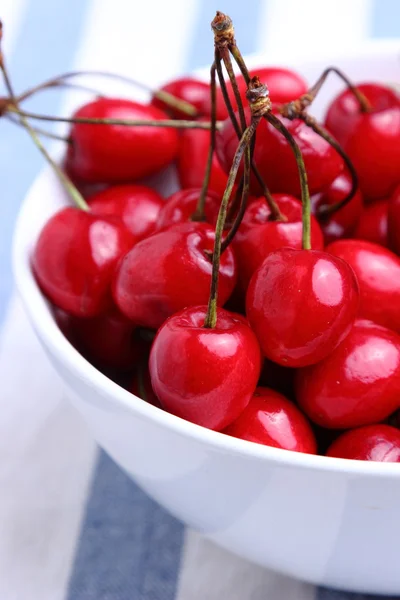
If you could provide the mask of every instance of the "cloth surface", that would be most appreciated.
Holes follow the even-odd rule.
[[[13,226],[20,203],[43,162],[23,132],[2,118],[0,138],[0,376],[1,386],[0,447],[0,594],[1,600],[265,600],[367,600],[366,596],[319,589],[252,565],[218,548],[168,515],[148,497],[97,447],[81,418],[63,398],[62,386],[40,348],[13,290],[10,262],[10,248]],[[150,4],[121,0],[0,0],[0,14],[5,30],[4,50],[16,89],[21,90],[52,75],[76,68],[99,68],[126,74],[154,86],[180,73],[211,63],[213,48],[209,24],[217,8],[229,13],[235,22],[238,42],[243,53],[264,51],[266,63],[271,52],[285,59],[293,53],[306,57],[335,49],[340,40],[341,50],[354,49],[365,37],[400,37],[400,2],[396,0],[337,0],[333,2],[285,0],[234,0],[220,4],[210,0],[155,0]],[[45,92],[28,106],[43,113],[57,114],[68,109],[69,96],[59,92]]]

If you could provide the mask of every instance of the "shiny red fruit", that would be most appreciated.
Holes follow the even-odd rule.
[[[124,257],[117,270],[113,286],[113,297],[121,312],[138,325],[156,329],[171,315],[187,306],[207,303],[210,289],[212,265],[205,251],[212,252],[214,244],[214,230],[205,223],[189,223],[176,226],[153,235],[139,243]],[[221,305],[225,303],[234,288],[236,277],[236,266],[233,251],[229,248],[222,254],[220,274],[218,300]]]
[[[352,268],[356,275],[360,290],[360,302],[359,315],[376,323],[400,333],[400,258],[389,250],[378,245],[364,240],[339,240],[327,246],[326,251],[346,261]]]
[[[110,287],[116,265],[133,245],[132,236],[119,220],[109,217],[100,217],[76,208],[68,207],[59,211],[48,220],[41,232],[32,255],[32,264],[35,276],[46,297],[57,306],[69,313],[79,317],[90,317],[98,315],[111,307],[112,303]]]
[[[388,196],[400,182],[400,100],[396,93],[389,88],[379,84],[362,84],[357,87],[363,92],[371,106],[371,111],[362,113],[358,101],[349,90],[342,92],[331,104],[326,116],[326,126],[332,132],[349,156],[357,172],[361,191],[365,199],[372,200],[383,198]]]
[[[163,407],[170,412],[189,421],[214,430],[222,430],[235,420],[248,404],[255,390],[260,372],[261,356],[257,339],[243,317],[218,308],[216,328],[203,328],[207,310],[206,306],[189,307],[169,318],[159,330],[153,343],[149,364],[152,386]]]
[[[118,186],[113,186],[91,196],[88,201],[91,211],[95,214],[103,216],[112,216],[120,218],[132,235],[135,243],[149,236],[155,230],[157,221],[160,213],[165,203],[162,197],[155,191],[149,187],[137,185],[122,185]]]
[[[246,311],[250,324],[257,336],[264,354],[269,359],[284,366],[299,367],[316,363],[330,354],[348,334],[354,322],[357,313],[359,298],[357,282],[351,269],[344,261],[334,258],[325,252],[313,250],[297,250],[284,248],[270,254],[253,276],[248,289],[246,299]]]
[[[398,186],[390,198],[388,212],[388,227],[389,247],[395,252],[400,255],[400,186]]]
[[[302,248],[302,206],[300,201],[292,196],[284,194],[274,194],[273,197],[286,221],[271,221],[271,211],[264,197],[251,202],[247,209],[240,227],[233,241],[233,246],[238,264],[238,284],[243,295],[246,291],[252,275],[270,253],[283,247]],[[312,244],[313,249],[323,249],[323,236],[316,219],[312,216],[311,220]]]
[[[329,448],[327,452],[327,456],[346,459],[370,461],[385,462],[400,462],[400,432],[396,429],[387,425],[381,424],[376,424],[362,427],[346,432],[339,437]]]
[[[189,189],[183,189],[174,193],[163,203],[163,207],[160,212],[158,217],[157,226],[158,231],[162,230],[174,225],[190,221],[196,209],[201,191],[199,188],[191,188]],[[205,219],[208,224],[215,225],[217,219],[221,201],[221,197],[210,190],[207,194],[205,206]]]
[[[283,136],[271,125],[262,119],[257,129],[257,135],[254,155],[254,159],[261,174],[269,188],[273,192],[287,193],[299,197],[300,189],[298,170],[295,158],[291,149]],[[332,147],[302,121],[297,119],[292,121],[276,115],[282,122],[295,139],[302,153],[307,173],[309,189],[311,194],[317,193],[324,189],[343,171],[344,165],[343,161]],[[217,154],[224,171],[229,172],[238,143],[237,137],[231,122],[227,120],[217,138]],[[252,193],[260,193],[260,187],[252,175]],[[245,111],[248,119],[250,119],[249,108]]]
[[[175,129],[159,127],[86,124],[77,123],[72,125],[70,134],[71,142],[68,146],[66,169],[74,178],[90,183],[120,183],[129,182],[149,176],[172,162],[176,157],[178,150],[178,134]],[[139,120],[161,120],[167,118],[165,113],[154,107],[125,99],[100,98],[81,107],[73,116],[83,118],[111,118]]]
[[[171,81],[161,87],[159,90],[167,92],[176,98],[183,100],[195,107],[200,116],[204,110],[204,107],[210,97],[210,88],[209,84],[197,79],[189,77],[183,77]],[[151,101],[151,105],[166,112],[173,118],[186,120],[191,118],[187,113],[171,106],[154,96]]]
[[[353,235],[354,238],[366,240],[380,245],[385,247],[389,247],[388,232],[388,218],[389,200],[383,199],[375,202],[366,206],[362,212],[361,217]]]
[[[335,429],[346,429],[379,422],[386,418],[400,406],[400,338],[395,332],[368,321],[359,320],[345,340],[323,361],[298,371],[296,377],[296,394],[298,403],[311,420],[324,427]]]
[[[317,449],[315,437],[308,421],[295,405],[282,395],[268,388],[258,387],[248,405],[236,420],[224,430],[225,434],[256,443],[292,451],[315,454]]]
[[[349,202],[342,208],[330,216],[325,217],[319,212],[322,207],[329,207],[335,205],[344,199],[350,193],[352,185],[350,175],[345,171],[331,183],[327,189],[311,197],[312,210],[318,221],[323,232],[325,244],[327,244],[341,238],[351,237],[361,216],[363,205],[363,201],[359,189]]]
[[[191,130],[182,130],[180,138],[177,165],[179,181],[182,188],[201,188],[204,178],[210,142],[210,133],[206,130],[195,129]],[[216,153],[214,153],[212,161],[211,175],[208,189],[215,192],[222,198],[227,182],[227,175],[221,166]]]

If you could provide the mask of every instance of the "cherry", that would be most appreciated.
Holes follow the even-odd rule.
[[[371,106],[371,111],[362,113],[357,100],[349,90],[344,91],[333,101],[328,110],[326,118],[326,126],[337,139],[350,158],[358,174],[360,188],[365,199],[372,200],[387,197],[400,182],[400,172],[398,166],[400,162],[400,100],[394,91],[382,85],[374,84],[362,84],[357,87],[365,95]]]
[[[364,318],[369,319],[379,324],[394,330],[400,332],[400,258],[389,250],[370,242],[362,240],[339,240],[327,246],[326,251],[333,255],[342,259],[350,265],[356,274],[360,290],[360,302],[359,315]]]
[[[116,264],[120,259],[133,245],[132,235],[117,219],[109,217],[100,217],[79,209],[68,207],[59,211],[48,220],[40,234],[33,252],[32,263],[35,276],[46,297],[60,308],[71,314],[81,317],[93,317],[107,310],[112,304],[110,286]]]
[[[253,274],[271,252],[283,247],[301,248],[302,242],[302,206],[300,201],[292,196],[284,194],[273,194],[273,197],[286,221],[271,221],[271,210],[263,197],[251,202],[247,209],[240,227],[233,240],[233,245],[238,264],[238,280],[241,293],[245,293],[251,278]],[[323,249],[323,238],[321,230],[315,218],[311,217],[311,224],[312,239],[311,244],[314,249]]]
[[[304,79],[300,75],[293,71],[282,67],[260,67],[249,71],[250,78],[257,75],[262,82],[266,84],[269,91],[270,97],[274,105],[287,103],[298,98],[307,92],[307,85]],[[228,112],[224,103],[223,96],[221,89],[217,87],[217,119],[222,120],[228,118]],[[246,94],[247,87],[243,75],[237,76],[237,82],[243,104],[246,106],[247,101]],[[229,81],[226,84],[231,102],[235,111],[237,110],[237,106],[232,87]],[[210,115],[212,110],[209,95],[205,100],[205,104],[203,110],[204,113]]]
[[[257,129],[257,139],[254,152],[254,160],[263,178],[271,191],[285,193],[300,197],[300,188],[297,164],[291,148],[280,132],[263,118]],[[291,121],[276,114],[295,139],[302,153],[307,173],[309,189],[311,194],[317,193],[327,187],[342,171],[344,167],[343,160],[329,144],[302,121],[298,119]],[[217,138],[216,151],[222,167],[229,172],[238,143],[236,133],[230,120],[226,121]],[[252,193],[260,193],[260,186],[252,175]],[[245,109],[246,117],[250,121],[249,109]]]
[[[358,189],[351,200],[344,206],[333,214],[325,217],[323,214],[319,214],[319,210],[323,207],[328,207],[336,204],[344,199],[350,192],[352,185],[351,178],[348,172],[344,171],[323,191],[311,197],[312,209],[314,213],[319,221],[324,237],[325,243],[327,244],[341,238],[351,237],[356,227],[362,213],[363,203],[361,194]]]
[[[137,244],[124,258],[117,269],[113,287],[114,299],[121,312],[138,325],[156,329],[171,315],[185,307],[207,302],[210,288],[212,265],[206,252],[213,252],[215,233],[208,224],[192,222],[175,226],[153,235]],[[222,256],[220,273],[219,304],[224,304],[233,290],[236,279],[236,266],[233,251],[229,247]]]
[[[207,159],[210,143],[210,132],[206,130],[194,129],[188,129],[181,132],[179,147],[177,166],[180,184],[182,188],[201,188],[205,174]],[[214,153],[212,161],[211,175],[208,187],[209,191],[213,191],[222,197],[227,183],[227,175],[220,165],[217,155]]]
[[[293,451],[316,454],[316,441],[310,425],[304,416],[295,405],[282,395],[268,388],[258,387],[246,408],[235,421],[224,430],[225,434],[249,441],[265,445]]]
[[[178,134],[175,129],[160,127],[88,124],[76,123],[72,125],[66,161],[67,171],[75,178],[90,183],[122,183],[143,178],[152,174],[171,163],[178,153]],[[100,98],[83,106],[74,114],[74,118],[109,118],[132,119],[161,120],[166,118],[166,114],[154,107],[125,99]]]
[[[198,306],[185,309],[169,318],[159,329],[152,346],[149,364],[152,386],[163,407],[174,414],[199,425],[216,430],[222,430],[235,420],[248,404],[255,390],[260,371],[261,357],[259,346],[255,336],[243,317],[222,309],[217,309],[217,322],[215,328],[205,328],[204,324],[207,312],[207,306]]]
[[[121,370],[132,370],[141,356],[146,350],[146,344],[137,334],[136,327],[113,306],[109,311],[99,316],[83,319],[68,314],[58,309],[55,313],[56,320],[65,335],[78,351],[94,364],[101,368]]]
[[[389,245],[392,250],[398,254],[400,254],[400,184],[394,192],[391,197],[389,202],[388,213],[388,229]]]
[[[400,462],[400,432],[396,429],[387,425],[381,424],[376,424],[358,428],[344,433],[330,446],[327,452],[327,456],[357,460],[385,462]]]
[[[210,97],[210,88],[209,84],[197,79],[190,77],[183,77],[171,81],[161,87],[160,91],[166,92],[177,98],[184,100],[197,109],[199,115],[204,111],[204,107]],[[154,96],[151,101],[151,105],[170,114],[172,118],[183,119],[188,119],[187,113],[171,106]]]
[[[388,218],[389,200],[383,199],[375,202],[366,206],[363,211],[358,224],[354,232],[354,238],[359,239],[363,239],[380,245],[385,247],[389,247],[388,232]]]
[[[349,333],[357,313],[359,297],[357,282],[351,268],[345,262],[322,251],[283,248],[269,254],[261,266],[254,274],[248,289],[246,299],[246,311],[249,321],[259,340],[263,352],[267,358],[284,366],[299,367],[316,363],[330,354]]]
[[[149,370],[147,366],[139,365],[129,386],[129,391],[136,396],[157,407],[161,409],[161,405],[152,387],[151,383],[150,374]]]
[[[91,196],[88,201],[91,211],[95,214],[103,216],[112,216],[119,217],[132,235],[135,243],[149,236],[155,230],[157,221],[161,211],[165,203],[161,196],[155,191],[148,187],[139,185],[130,185],[113,186],[106,189]]]
[[[176,192],[166,199],[159,214],[156,229],[159,231],[180,223],[184,223],[189,221],[196,210],[201,190],[197,188],[183,189]],[[207,194],[205,204],[205,219],[208,224],[215,225],[217,219],[221,198],[210,190]]]
[[[322,362],[299,370],[296,375],[296,395],[299,405],[314,422],[326,428],[343,429],[376,423],[386,418],[400,406],[400,338],[395,332],[365,320],[358,320],[345,340]]]

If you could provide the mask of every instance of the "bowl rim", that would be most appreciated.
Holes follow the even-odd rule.
[[[54,320],[48,304],[41,292],[32,273],[30,262],[30,252],[37,233],[32,225],[33,206],[37,203],[40,189],[44,184],[59,185],[49,167],[45,167],[36,178],[26,195],[20,209],[14,231],[12,250],[12,266],[17,289],[29,318],[38,336],[49,351],[77,377],[94,389],[106,400],[134,413],[140,418],[153,422],[197,443],[211,447],[216,451],[276,464],[280,466],[300,468],[309,470],[372,477],[400,477],[400,466],[396,463],[384,463],[352,460],[300,453],[267,446],[232,437],[225,434],[207,429],[164,411],[144,401],[123,388],[103,374],[88,362],[70,343],[64,336]],[[361,56],[371,51],[375,56],[399,50],[399,41],[386,40],[364,44],[361,50],[351,56]],[[249,59],[252,64],[261,64],[265,57],[253,54]],[[205,69],[196,71],[201,75],[205,74]],[[313,61],[299,61],[308,63]]]

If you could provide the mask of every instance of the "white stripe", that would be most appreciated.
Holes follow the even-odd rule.
[[[18,301],[13,298],[2,335],[0,353],[1,407],[0,432],[0,597],[9,600],[63,600],[78,535],[95,454],[95,445],[80,417],[63,398],[61,383],[45,357]]]
[[[300,58],[318,58],[335,54],[344,54],[350,50],[356,49],[359,42],[368,37],[369,31],[372,4],[371,0],[337,0],[333,3],[319,0],[305,0],[301,3],[297,0],[271,0],[264,4],[263,14],[260,19],[258,34],[260,52],[265,53],[266,58],[281,62],[287,60],[296,61]]]
[[[315,587],[278,574],[258,566],[254,565],[223,550],[191,530],[187,530],[184,545],[178,590],[176,600],[219,600],[223,598],[232,600],[315,600]]]
[[[1,0],[0,13],[0,19],[2,20],[4,29],[4,36],[3,49],[5,57],[10,57],[15,46],[21,26],[23,15],[27,5],[27,0]]]

